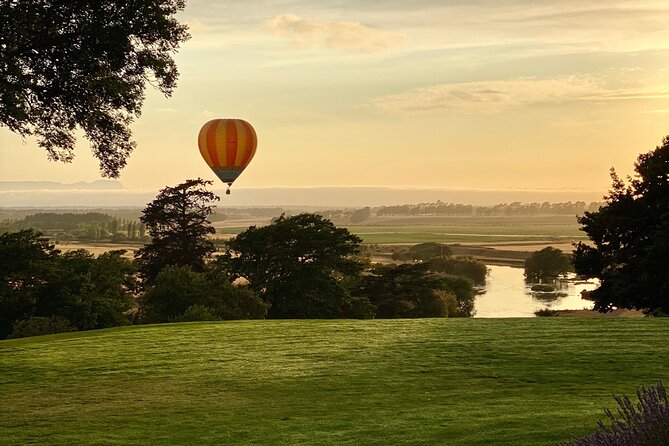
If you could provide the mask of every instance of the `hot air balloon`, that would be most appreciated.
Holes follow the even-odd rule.
[[[240,119],[213,119],[204,124],[199,133],[198,140],[199,150],[205,161],[214,172],[228,187],[226,194],[230,194],[230,187],[250,162],[255,154],[257,145],[257,138],[254,128],[247,122]]]

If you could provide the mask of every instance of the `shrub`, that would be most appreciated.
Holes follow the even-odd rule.
[[[554,285],[546,284],[536,284],[531,287],[531,291],[540,292],[554,292],[556,288]]]
[[[618,405],[617,414],[613,414],[611,410],[606,409],[605,413],[611,422],[611,426],[606,426],[602,421],[598,421],[599,429],[591,434],[571,442],[560,444],[564,446],[664,446],[669,445],[669,401],[666,390],[660,381],[655,387],[651,386],[649,388],[641,387],[636,392],[639,401],[635,406],[627,396],[618,396],[614,398]]]
[[[397,260],[408,261],[412,260],[417,261],[427,261],[436,257],[447,257],[453,255],[451,248],[447,245],[434,242],[425,242],[413,246],[406,250],[396,252],[391,256],[393,260]]]
[[[11,339],[35,336],[68,332],[76,331],[77,329],[71,325],[68,320],[57,316],[53,316],[51,317],[32,317],[28,319],[16,321],[13,325],[13,329],[7,338]]]
[[[547,308],[543,309],[541,309],[534,312],[535,316],[540,317],[555,317],[559,316],[560,312],[558,310],[554,310]]]
[[[213,310],[206,306],[197,304],[191,306],[181,315],[171,320],[173,322],[185,322],[208,321],[218,321],[222,319],[215,315]]]

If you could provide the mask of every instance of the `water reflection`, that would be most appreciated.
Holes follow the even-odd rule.
[[[503,266],[488,265],[490,272],[482,295],[477,296],[475,304],[476,313],[475,317],[534,317],[534,312],[544,308],[548,308],[556,310],[571,309],[592,309],[593,302],[581,298],[581,291],[589,291],[597,288],[597,283],[569,282],[564,282],[555,294],[531,292],[530,286],[526,284],[524,280],[523,269]]]

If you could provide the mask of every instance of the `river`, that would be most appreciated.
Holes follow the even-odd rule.
[[[505,266],[488,265],[489,271],[486,286],[482,289],[483,293],[477,296],[475,303],[476,317],[486,318],[497,317],[535,317],[534,312],[541,309],[548,308],[556,310],[579,309],[592,309],[593,305],[591,301],[581,299],[581,291],[595,289],[598,285],[596,281],[586,284],[576,284],[572,281],[563,283],[563,287],[559,291],[567,296],[558,297],[533,293],[524,281],[524,269]]]

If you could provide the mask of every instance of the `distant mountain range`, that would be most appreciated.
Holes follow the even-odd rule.
[[[23,191],[46,190],[123,190],[124,188],[120,182],[115,180],[98,180],[90,182],[85,182],[65,183],[50,181],[0,181],[0,191]]]
[[[226,195],[223,188],[213,190],[222,197],[218,206],[269,206],[354,207],[411,204],[437,201],[478,205],[490,205],[515,202],[528,203],[532,202],[601,201],[606,191],[578,190],[523,190],[517,189],[485,190],[435,188],[350,187],[321,187],[233,188],[231,195]],[[113,207],[144,206],[156,196],[159,190],[126,190],[120,182],[112,180],[101,180],[92,182],[64,183],[41,181],[0,181],[0,207],[92,207],[109,206]]]

